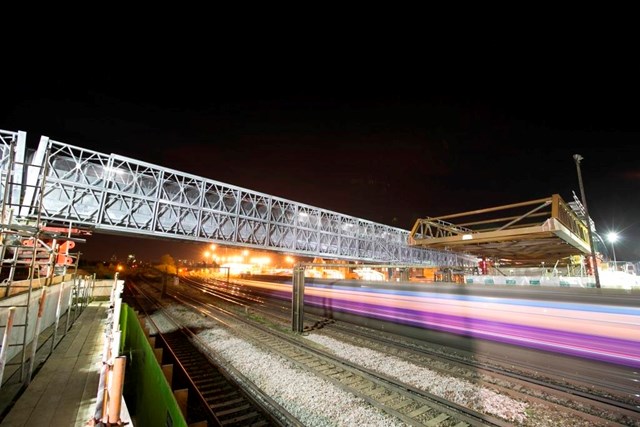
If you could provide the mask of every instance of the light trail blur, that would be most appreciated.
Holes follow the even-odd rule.
[[[640,308],[637,304],[639,297],[630,298],[630,306],[600,304],[595,297],[592,302],[583,303],[480,296],[474,295],[471,289],[465,295],[430,292],[426,290],[407,290],[392,284],[386,285],[365,283],[349,286],[348,282],[335,282],[331,284],[305,283],[305,304],[323,309],[327,312],[341,312],[380,319],[426,329],[448,332],[474,338],[494,341],[640,368]],[[291,284],[285,284],[248,280],[244,280],[240,283],[277,293],[280,298],[291,299]]]

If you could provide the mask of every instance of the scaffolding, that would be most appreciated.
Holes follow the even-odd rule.
[[[70,254],[69,249],[74,247],[76,241],[83,241],[72,236],[74,230],[69,227],[64,234],[60,228],[47,225],[41,218],[43,196],[48,170],[48,162],[43,162],[39,165],[26,159],[26,133],[0,131],[0,192],[1,202],[0,219],[0,335],[2,339],[0,350],[0,389],[8,381],[3,382],[5,369],[11,367],[13,381],[28,385],[34,370],[37,351],[46,345],[43,341],[39,344],[46,300],[50,289],[57,284],[57,304],[55,308],[55,328],[49,335],[52,339],[49,354],[55,348],[62,305],[66,306],[67,320],[64,333],[82,311],[86,285],[82,288],[82,281],[77,276],[79,254]],[[65,302],[62,298],[66,280],[72,279],[72,289],[66,288],[70,298]]]

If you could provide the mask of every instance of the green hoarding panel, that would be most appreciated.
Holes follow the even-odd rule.
[[[127,305],[123,304],[120,318],[122,334],[121,339],[122,354],[128,356],[128,363],[125,377],[124,392],[128,407],[135,420],[135,427],[154,427],[170,425],[176,427],[187,427],[187,423],[176,401],[172,390],[163,373],[160,365],[133,309]]]

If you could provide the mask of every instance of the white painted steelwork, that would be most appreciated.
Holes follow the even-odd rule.
[[[114,154],[105,154],[42,137],[38,148],[31,160],[32,166],[24,179],[31,182],[38,179],[36,173],[47,161],[48,169],[42,200],[40,216],[42,220],[88,227],[98,232],[217,243],[284,252],[306,256],[366,261],[405,263],[438,266],[454,266],[471,265],[475,258],[443,251],[411,247],[407,244],[409,231],[384,225],[292,201]],[[21,206],[33,206],[30,200],[35,194],[27,193]],[[37,212],[23,212],[22,216],[35,217]]]

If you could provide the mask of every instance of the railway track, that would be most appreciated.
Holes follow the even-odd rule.
[[[413,426],[463,427],[476,426],[512,426],[511,422],[487,415],[456,404],[424,391],[398,383],[393,379],[362,368],[357,365],[333,356],[304,340],[255,323],[228,311],[218,308],[214,312],[212,308],[203,306],[202,302],[183,295],[174,296],[181,304],[190,306],[201,313],[208,313],[218,321],[233,329],[233,334],[251,342],[270,353],[274,353],[301,369],[336,385],[401,421],[406,425]]]
[[[323,328],[321,334],[341,341],[368,348],[422,366],[445,375],[468,379],[521,401],[529,401],[541,406],[545,406],[574,415],[596,425],[610,425],[631,426],[640,425],[640,414],[633,404],[582,391],[518,374],[502,368],[480,363],[473,363],[445,356],[419,344],[411,345],[372,331],[361,328],[333,323],[327,328]]]
[[[296,339],[292,339],[274,331],[253,324],[251,328],[243,328],[244,337],[285,358],[300,367],[346,390],[399,419],[408,425],[417,426],[451,426],[460,427],[484,425],[507,426],[512,424],[499,419],[482,414],[454,404],[429,393],[397,383],[392,379],[332,356],[328,356],[326,352],[318,350]]]
[[[227,426],[231,427],[250,426],[258,427],[269,426],[301,426],[296,419],[268,396],[264,394],[241,374],[233,369],[220,363],[201,351],[202,345],[197,346],[197,340],[191,331],[182,327],[165,312],[161,316],[178,327],[171,332],[159,332],[155,334],[164,350],[163,355],[170,360],[163,360],[163,364],[170,362],[179,367],[179,371],[173,375],[174,388],[188,387],[189,391],[188,409],[186,417],[188,423],[206,421],[208,426]],[[153,323],[151,314],[162,308],[139,288],[129,282],[128,286],[129,296],[125,295],[125,302],[145,313],[145,322],[151,322],[154,330],[159,331],[162,327]]]
[[[214,424],[229,426],[252,426],[256,427],[278,425],[266,411],[256,405],[245,396],[240,388],[221,373],[219,369],[214,369],[210,361],[196,348],[192,344],[188,337],[181,331],[170,333],[162,334],[163,339],[193,386],[212,413],[209,417]]]
[[[595,425],[609,425],[632,426],[640,425],[640,414],[634,402],[626,402],[622,399],[608,397],[606,392],[597,393],[579,389],[579,380],[574,380],[578,385],[564,386],[551,381],[545,381],[485,363],[464,361],[453,357],[447,357],[419,345],[413,344],[409,345],[396,339],[385,339],[381,333],[356,327],[318,320],[317,324],[321,326],[332,324],[323,331],[330,335],[336,333],[341,334],[339,339],[353,342],[359,345],[366,345],[386,354],[392,354],[407,360],[411,360],[433,369],[434,362],[448,365],[444,374],[467,378],[471,375],[474,382],[481,383],[504,394],[520,400],[525,400],[541,407],[546,406],[551,410],[560,411],[579,418]],[[269,311],[266,307],[255,308],[255,294],[251,299],[253,306],[251,310],[260,312],[267,316]],[[276,307],[274,315],[282,320],[280,311]],[[240,298],[236,291],[233,298]],[[452,369],[457,372],[452,374]],[[566,378],[571,385],[571,380]]]

